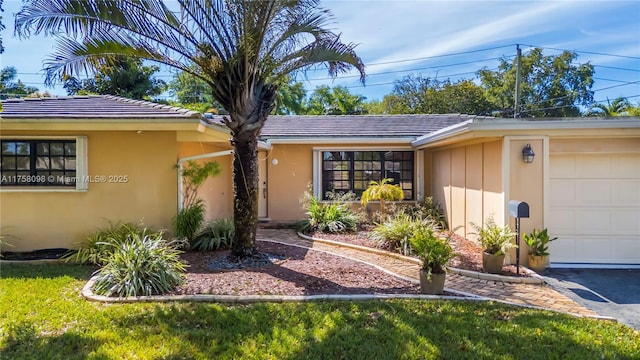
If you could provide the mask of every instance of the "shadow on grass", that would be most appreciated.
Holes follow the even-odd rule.
[[[39,278],[52,278],[68,276],[69,277],[80,280],[88,280],[93,272],[96,270],[96,267],[90,266],[71,264],[66,264],[62,263],[60,264],[2,264],[0,272],[0,278],[32,279]]]
[[[529,310],[498,304],[457,301],[397,301],[371,302],[317,302],[297,304],[258,304],[243,306],[224,306],[208,304],[190,304],[156,307],[147,313],[129,317],[117,326],[136,328],[132,336],[142,339],[157,335],[164,339],[173,339],[170,353],[158,358],[252,358],[305,359],[427,359],[431,358],[472,359],[512,358],[517,359],[565,359],[633,358],[640,350],[631,346],[640,338],[629,329],[615,324],[578,319],[552,313]],[[584,333],[576,334],[576,329],[583,329]]]
[[[6,340],[3,347],[0,350],[1,358],[17,360],[22,359],[87,359],[91,353],[91,359],[111,359],[111,357],[105,354],[101,355],[94,353],[103,343],[92,337],[85,334],[70,333],[54,334],[38,334],[33,325],[22,323],[9,326],[6,330]]]

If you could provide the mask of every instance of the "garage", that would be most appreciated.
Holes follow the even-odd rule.
[[[627,266],[640,265],[640,153],[558,154],[551,153],[549,160],[549,212],[545,219],[550,234],[559,238],[550,245],[550,259],[553,266],[588,264]]]

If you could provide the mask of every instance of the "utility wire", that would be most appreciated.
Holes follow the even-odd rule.
[[[424,57],[408,59],[390,61],[384,62],[372,63],[366,64],[369,66],[382,65],[399,63],[406,62],[416,61],[430,59],[446,57],[451,56],[463,55],[480,52],[498,49],[503,48],[512,47],[516,44],[510,44],[506,45],[500,46],[495,47],[473,50],[463,52],[453,53]]]
[[[488,59],[484,59],[458,63],[443,65],[434,66],[418,68],[399,70],[380,72],[367,74],[367,76],[372,76],[390,74],[394,73],[411,72],[423,70],[437,69],[456,66],[472,64],[482,62],[502,59],[500,58],[490,58]],[[304,79],[307,81],[314,81],[331,80],[334,78],[327,77],[325,78],[320,78]],[[345,76],[341,76],[340,79],[349,78],[359,78],[361,75],[349,75]],[[474,74],[478,71],[469,72]]]
[[[578,53],[597,55],[608,56],[624,58],[640,60],[640,57],[631,56],[614,54],[597,52],[579,50],[575,50],[563,49],[551,47],[538,46],[532,45],[522,44],[520,45],[536,48],[546,49],[560,51],[568,51]]]

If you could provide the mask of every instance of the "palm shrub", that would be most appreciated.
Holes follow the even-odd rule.
[[[412,249],[410,239],[417,230],[421,228],[435,228],[434,224],[428,219],[415,217],[405,211],[400,211],[383,223],[377,225],[372,232],[372,238],[377,244],[377,246],[397,251],[404,255],[411,255]]]
[[[186,238],[191,243],[195,241],[195,236],[200,229],[204,221],[205,210],[204,203],[201,199],[197,199],[194,203],[187,207],[180,209],[172,221],[175,236],[179,238]]]
[[[224,219],[218,219],[207,224],[195,235],[191,248],[202,251],[207,251],[216,250],[222,248],[231,248],[235,232],[235,227],[232,219],[222,218]]]
[[[400,186],[396,184],[392,184],[393,179],[389,178],[384,178],[379,182],[371,181],[369,187],[362,193],[361,200],[362,205],[366,207],[369,202],[377,200],[380,202],[381,219],[386,221],[386,216],[385,201],[398,201],[404,199],[404,193]]]
[[[320,232],[337,233],[352,232],[357,229],[358,221],[358,216],[352,212],[347,204],[334,201],[327,203],[323,203],[307,192],[304,196],[304,207],[307,218],[299,225],[299,229],[303,232],[319,231]]]
[[[105,246],[112,248],[105,255],[98,260],[105,265],[95,272],[93,291],[98,295],[123,297],[138,296],[147,296],[168,293],[184,282],[186,266],[180,259],[179,255],[183,252],[178,250],[175,242],[164,240],[162,233],[140,235],[136,233],[130,235],[124,243],[110,243]]]
[[[62,257],[66,261],[71,261],[83,264],[103,265],[105,260],[116,247],[127,242],[134,236],[143,237],[148,235],[153,236],[158,236],[162,234],[162,231],[157,231],[151,230],[141,225],[130,223],[111,223],[106,227],[99,230],[91,234],[82,242],[77,244],[78,249],[67,253]]]

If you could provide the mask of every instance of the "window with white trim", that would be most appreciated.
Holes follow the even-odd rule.
[[[362,193],[369,186],[371,181],[379,182],[384,178],[391,178],[393,184],[400,185],[404,193],[405,200],[414,200],[414,181],[415,177],[414,164],[414,151],[321,151],[321,177],[322,199],[327,200],[326,193],[331,191],[340,192],[353,191],[359,198]]]
[[[86,137],[56,138],[26,138],[18,137],[12,138],[8,137],[0,139],[1,152],[0,157],[0,186],[4,188],[24,189],[45,188],[69,188],[79,190],[86,189],[86,183],[77,180],[86,177],[85,157],[86,153]]]

